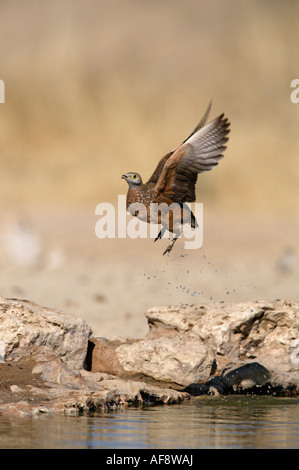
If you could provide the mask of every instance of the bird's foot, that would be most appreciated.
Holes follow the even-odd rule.
[[[163,255],[164,255],[171,252],[171,251],[173,247],[174,246],[170,244],[163,253]]]
[[[171,242],[166,249],[163,254],[164,255],[171,252],[172,249],[176,240],[178,239],[176,238],[174,238]]]
[[[173,247],[173,245],[168,245],[168,246],[165,251],[164,250],[163,256],[167,254],[165,253],[170,253]]]
[[[161,239],[164,234],[165,230],[163,227],[158,234],[154,241],[155,242],[159,239]]]
[[[155,239],[154,242],[155,242],[160,239],[161,239],[161,230]]]

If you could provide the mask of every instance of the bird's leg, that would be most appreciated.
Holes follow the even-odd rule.
[[[178,238],[179,237],[174,237],[169,245],[166,249],[163,254],[164,256],[166,253],[170,253],[173,247],[175,242]]]
[[[166,229],[163,227],[162,228],[157,236],[154,241],[155,242],[159,239],[161,239],[162,238],[164,234]]]

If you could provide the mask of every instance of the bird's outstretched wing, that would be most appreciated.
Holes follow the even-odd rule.
[[[147,182],[148,183],[154,183],[156,184],[160,176],[166,162],[174,153],[177,149],[174,150],[170,152],[162,158],[160,160],[154,172],[150,178]],[[192,132],[183,142],[183,144],[189,139],[199,130],[204,127],[207,121],[211,107],[212,103],[212,99],[209,103],[207,108],[202,118],[196,127]]]
[[[212,100],[211,99],[206,110],[200,121],[196,127],[189,136],[185,139],[183,143],[185,143],[193,135],[199,130],[204,127],[208,119],[208,118],[212,104]]]
[[[224,144],[228,141],[229,125],[228,119],[222,114],[211,122],[193,133],[180,147],[165,160],[161,173],[157,181],[154,189],[156,193],[158,203],[161,196],[170,197],[173,201],[181,203],[195,201],[195,187],[198,173],[210,170],[217,165],[220,159],[223,158],[223,153],[226,148]]]

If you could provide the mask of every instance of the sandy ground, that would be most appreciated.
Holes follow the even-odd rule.
[[[144,313],[150,306],[182,303],[283,298],[298,299],[298,260],[292,250],[299,256],[299,217],[287,217],[286,211],[298,212],[299,164],[298,117],[299,105],[291,102],[291,80],[297,77],[298,1],[268,2],[206,1],[189,0],[187,9],[182,1],[155,2],[82,0],[41,2],[5,2],[0,21],[1,67],[5,88],[5,103],[0,104],[1,133],[0,138],[0,295],[23,298],[80,315],[91,325],[96,335],[140,337],[148,331]],[[138,240],[98,240],[95,235],[95,204],[116,198],[128,190],[120,175],[128,171],[139,171],[145,180],[150,177],[160,158],[181,143],[198,123],[211,98],[213,102],[210,119],[224,112],[231,122],[231,132],[225,157],[217,169],[201,175],[197,187],[198,201],[204,201],[204,245],[197,251],[183,250],[181,240],[168,258],[161,256],[168,241]],[[87,207],[69,211],[61,208],[77,204]],[[35,209],[53,204],[52,209]],[[24,212],[16,213],[19,207],[27,208]],[[255,215],[247,214],[248,207]],[[220,211],[220,203],[227,208]],[[258,217],[256,210],[265,214]]]
[[[25,298],[47,306],[74,313],[86,320],[96,336],[142,337],[149,331],[144,313],[151,306],[200,303],[223,300],[233,302],[261,299],[282,299],[299,300],[299,221],[272,217],[243,217],[232,214],[227,218],[211,209],[204,214],[204,243],[200,250],[185,250],[182,240],[178,240],[171,254],[163,258],[162,254],[167,245],[167,239],[155,243],[150,239],[98,239],[95,235],[95,224],[98,219],[93,210],[78,211],[37,211],[17,216],[10,214],[3,216],[0,223],[1,233],[0,258],[0,294],[7,297]]]

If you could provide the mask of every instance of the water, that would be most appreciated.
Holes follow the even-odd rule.
[[[273,448],[278,449],[299,448],[299,398],[251,397],[230,396],[219,398],[195,398],[187,402],[177,405],[142,408],[128,408],[118,412],[73,417],[60,415],[41,415],[31,418],[10,418],[0,415],[0,448],[21,449],[64,449],[196,449],[208,448],[229,449],[244,449]]]

